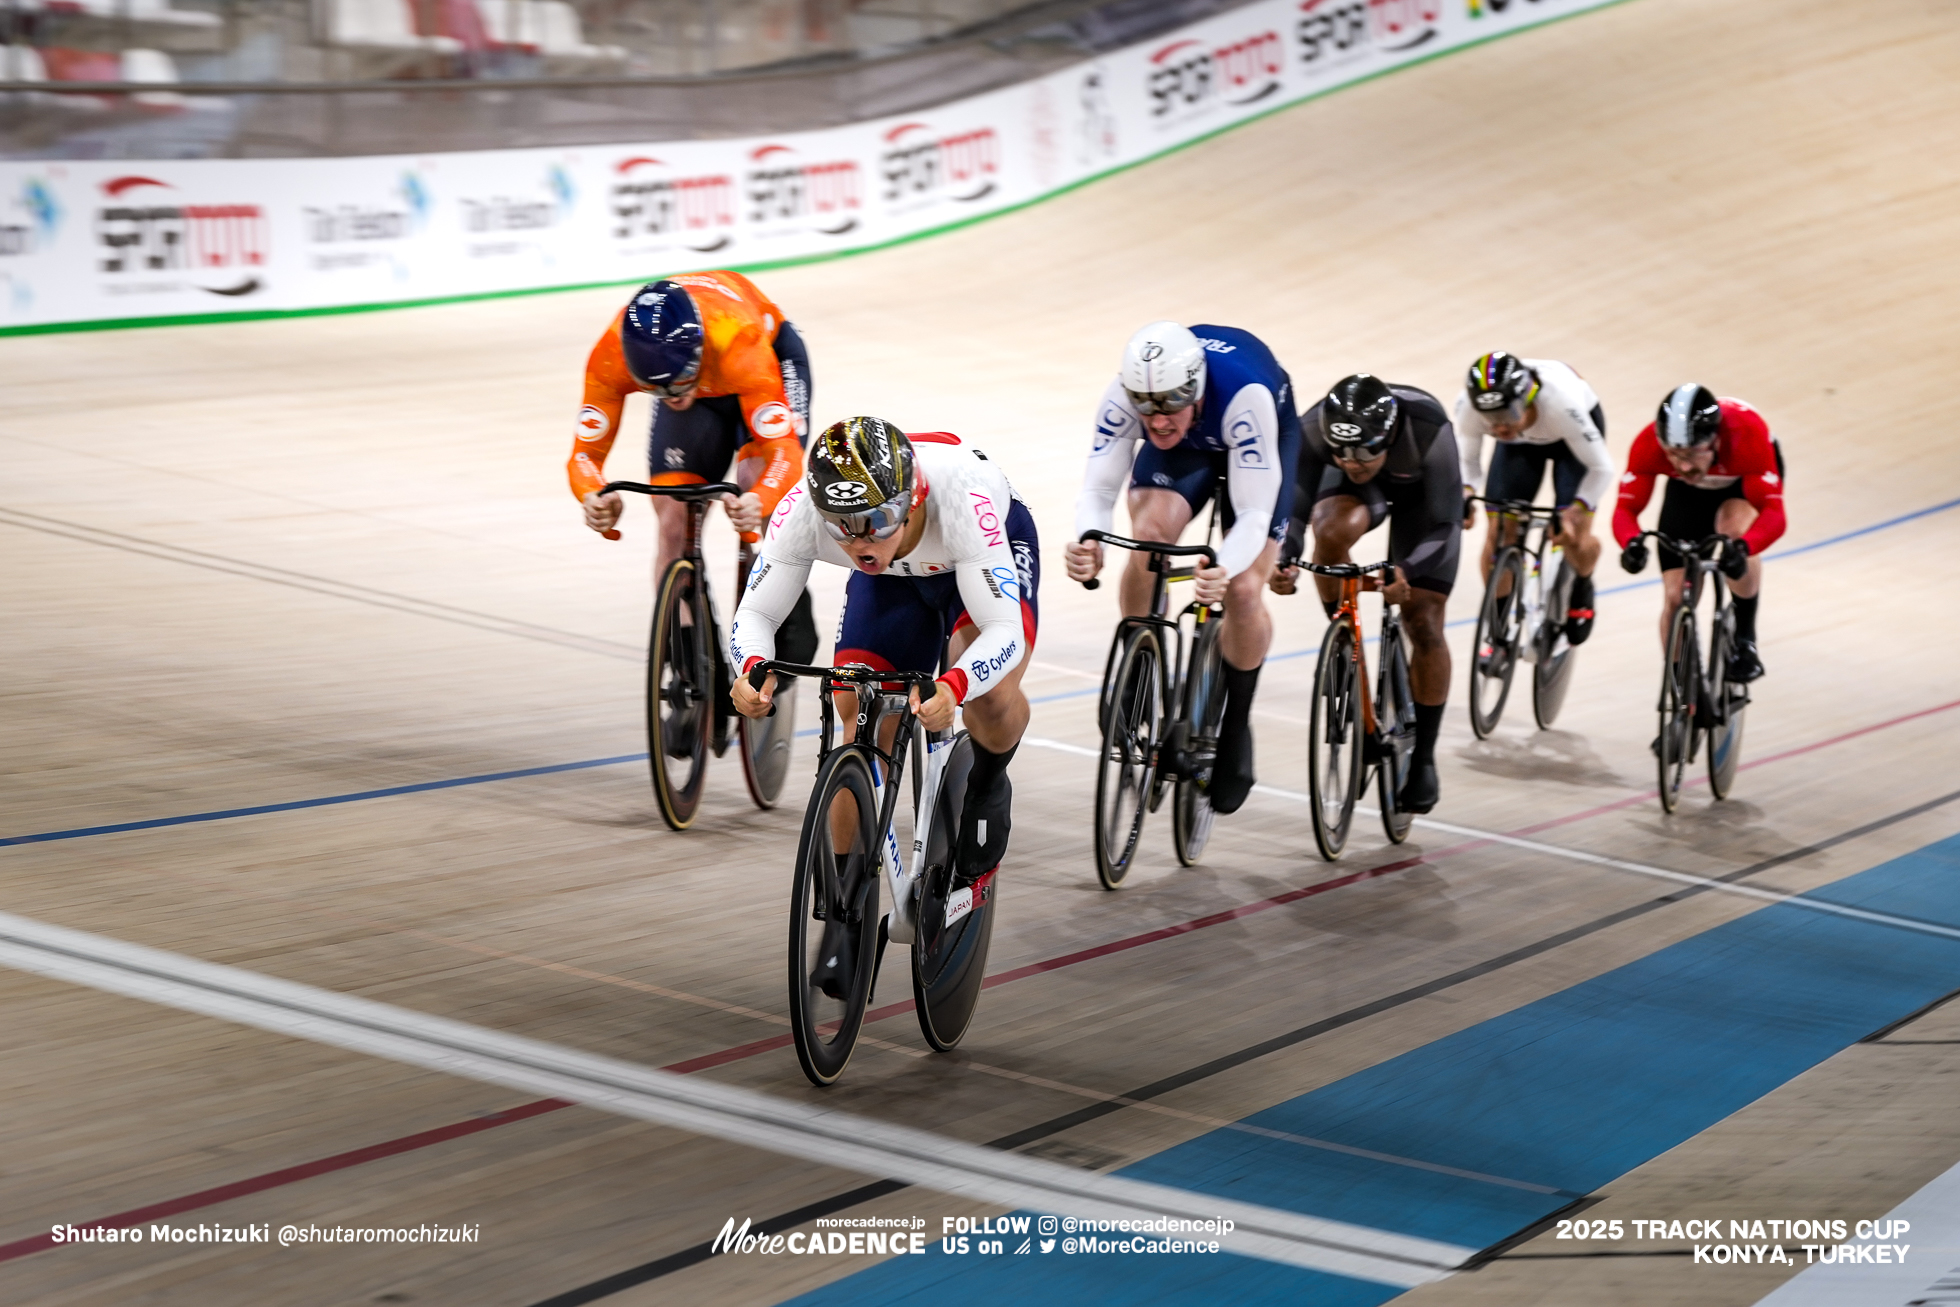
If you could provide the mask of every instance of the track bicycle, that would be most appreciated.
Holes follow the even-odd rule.
[[[1093,529],[1080,538],[1148,554],[1153,581],[1148,615],[1121,618],[1107,658],[1099,702],[1100,747],[1097,779],[1094,842],[1098,876],[1105,889],[1117,890],[1131,866],[1146,815],[1158,809],[1167,790],[1173,788],[1173,846],[1181,866],[1195,864],[1207,843],[1215,816],[1202,787],[1210,778],[1225,706],[1220,609],[1193,601],[1174,617],[1169,615],[1169,584],[1194,578],[1192,568],[1172,569],[1171,559],[1189,557],[1216,565],[1213,547],[1136,540]],[[1093,578],[1082,584],[1092,590],[1100,584]]]
[[[768,660],[751,669],[749,683],[758,690],[769,672],[817,679],[823,727],[817,775],[800,835],[789,922],[788,983],[794,1041],[801,1068],[814,1084],[827,1087],[843,1073],[858,1039],[887,942],[910,945],[915,1008],[925,1041],[937,1052],[951,1051],[967,1031],[980,994],[993,925],[996,870],[965,884],[953,864],[974,750],[965,731],[925,732],[910,709],[904,687],[930,688],[934,673],[877,671],[858,665],[823,668]],[[911,860],[904,862],[895,825],[906,768],[912,769]],[[854,729],[849,743],[837,744],[835,692],[856,697]],[[831,964],[837,996],[827,994],[812,974]],[[880,911],[881,886],[892,902],[888,913]],[[889,722],[892,739],[880,745]]]
[[[1719,572],[1719,562],[1730,541],[1723,535],[1711,535],[1697,544],[1678,540],[1648,530],[1635,539],[1657,541],[1683,559],[1683,595],[1668,631],[1658,708],[1660,729],[1656,744],[1660,799],[1664,812],[1674,812],[1687,767],[1693,763],[1704,738],[1708,746],[1707,767],[1711,791],[1719,801],[1730,794],[1740,758],[1744,719],[1750,696],[1746,684],[1728,681],[1727,670],[1734,639],[1734,618],[1727,581]],[[1698,611],[1705,588],[1713,591],[1713,604],[1705,655],[1700,641]]]
[[[1398,808],[1398,796],[1411,768],[1415,742],[1415,712],[1410,687],[1407,645],[1396,606],[1385,602],[1379,644],[1379,677],[1371,697],[1358,603],[1360,592],[1382,588],[1372,574],[1393,575],[1393,564],[1318,564],[1300,561],[1301,570],[1341,579],[1340,602],[1321,644],[1315,672],[1308,740],[1310,806],[1315,841],[1324,860],[1337,860],[1346,844],[1358,796],[1372,778],[1377,781],[1382,824],[1391,843],[1405,841],[1414,817]]]
[[[725,754],[734,724],[750,798],[761,809],[773,808],[787,775],[794,724],[794,684],[782,684],[775,700],[780,711],[756,723],[734,713],[729,697],[733,674],[703,556],[702,530],[710,501],[742,490],[727,482],[667,486],[616,480],[603,486],[601,494],[626,491],[683,501],[688,509],[687,549],[668,564],[657,587],[649,646],[646,687],[646,726],[653,787],[664,822],[675,831],[692,825],[703,791],[708,753]],[[742,543],[736,575],[736,594],[743,592],[755,556],[752,545]]]
[[[1518,525],[1518,540],[1497,549],[1479,610],[1471,663],[1468,700],[1472,727],[1477,738],[1487,738],[1498,725],[1519,663],[1532,663],[1533,712],[1539,729],[1550,729],[1560,710],[1568,687],[1575,651],[1564,632],[1572,587],[1577,574],[1552,539],[1557,534],[1561,510],[1520,500],[1494,500],[1475,495],[1471,501],[1485,503],[1500,522]]]

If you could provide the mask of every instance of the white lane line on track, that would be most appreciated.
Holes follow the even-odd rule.
[[[1406,1288],[1438,1280],[1472,1256],[1472,1249],[1073,1168],[707,1080],[687,1077],[0,912],[0,965],[435,1071],[580,1103],[596,1109],[987,1203],[1091,1220],[1230,1219],[1237,1224],[1224,1247],[1242,1255]]]
[[[1960,928],[1851,907],[1800,894],[1769,890],[1710,878],[1425,817],[1416,817],[1413,824],[1430,830],[1523,849],[1553,857],[1667,881],[1770,904],[1779,904],[1943,938],[1960,939]],[[1099,750],[1038,737],[1024,737],[1025,744],[1091,758],[1100,757]],[[1262,784],[1253,786],[1253,792],[1301,803],[1313,802],[1307,794]],[[1357,811],[1378,816],[1377,810],[1357,803]]]

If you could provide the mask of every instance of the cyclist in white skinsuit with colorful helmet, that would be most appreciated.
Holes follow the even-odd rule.
[[[1481,491],[1487,499],[1534,501],[1542,482],[1546,463],[1552,466],[1556,507],[1562,511],[1554,543],[1563,550],[1575,573],[1564,632],[1573,646],[1588,639],[1594,619],[1594,573],[1602,546],[1592,531],[1593,516],[1615,489],[1616,471],[1605,443],[1605,418],[1596,393],[1572,367],[1554,360],[1519,359],[1501,351],[1482,355],[1470,365],[1453,413],[1466,495]],[[1515,542],[1516,523],[1499,523],[1495,513],[1483,546],[1482,571],[1487,581],[1498,545]],[[1481,466],[1482,443],[1487,434],[1496,442],[1487,477]],[[1465,529],[1473,525],[1473,515],[1466,510]]]
[[[852,569],[833,656],[836,664],[861,664],[880,670],[933,672],[946,660],[930,700],[911,694],[922,727],[948,730],[959,707],[974,749],[955,857],[955,887],[976,886],[998,870],[1009,838],[1012,789],[1005,772],[1029,721],[1030,707],[1020,685],[1038,625],[1039,545],[1032,516],[998,466],[948,432],[908,435],[877,418],[859,417],[832,425],[811,445],[806,480],[784,496],[773,515],[729,634],[735,663],[745,673],[774,655],[776,634],[802,595],[811,565],[818,560]],[[849,932],[826,928],[824,959],[811,981],[835,998],[854,973]],[[776,680],[772,673],[758,692],[740,675],[731,691],[737,709],[753,719],[767,714]]]

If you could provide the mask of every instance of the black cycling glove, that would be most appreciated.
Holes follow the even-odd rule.
[[[1720,564],[1721,571],[1730,581],[1740,581],[1746,576],[1750,550],[1746,540],[1739,538],[1731,538],[1727,543]]]
[[[1634,574],[1644,571],[1648,561],[1648,548],[1644,540],[1636,538],[1625,546],[1621,555],[1621,565],[1624,571]]]

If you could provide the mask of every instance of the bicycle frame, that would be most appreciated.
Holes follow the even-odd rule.
[[[1389,563],[1377,563],[1349,570],[1353,565],[1318,565],[1302,561],[1299,565],[1303,570],[1336,576],[1341,582],[1339,606],[1333,620],[1347,623],[1352,633],[1362,711],[1362,725],[1366,737],[1373,738],[1377,735],[1377,721],[1365,654],[1365,644],[1359,616],[1358,598],[1364,589],[1380,589],[1379,584],[1364,587],[1367,572],[1380,572],[1387,575],[1393,565]],[[1384,605],[1384,636],[1399,629],[1399,620],[1390,606]]]
[[[925,739],[923,771],[914,811],[913,846],[909,867],[901,855],[894,824],[907,758],[919,741],[921,726],[909,707],[909,695],[883,689],[889,683],[926,687],[935,679],[932,673],[883,671],[852,665],[830,668],[801,665],[771,660],[757,665],[749,674],[750,684],[758,690],[764,677],[773,671],[819,679],[821,722],[818,769],[838,747],[836,693],[854,693],[857,705],[851,745],[863,748],[871,756],[874,793],[878,803],[879,865],[893,898],[888,929],[892,941],[909,945],[914,939],[916,890],[925,873],[927,815],[935,804],[954,735]],[[878,743],[879,727],[888,715],[896,715],[898,723],[889,751]]]
[[[1112,654],[1124,632],[1139,626],[1155,626],[1174,640],[1173,674],[1167,687],[1167,700],[1180,703],[1188,670],[1186,665],[1187,637],[1181,620],[1187,613],[1194,616],[1194,629],[1189,639],[1195,645],[1196,636],[1215,615],[1213,607],[1193,601],[1174,618],[1168,615],[1170,583],[1194,579],[1195,568],[1172,568],[1169,564],[1173,557],[1202,558],[1207,565],[1216,565],[1216,552],[1208,545],[1184,546],[1137,540],[1093,529],[1080,537],[1083,542],[1097,542],[1150,555],[1146,566],[1153,576],[1149,615],[1119,618],[1116,640],[1112,642]],[[1085,590],[1098,588],[1100,581],[1093,578],[1084,584]],[[1105,683],[1111,670],[1105,667]]]
[[[1471,501],[1483,503],[1495,518],[1518,525],[1517,539],[1510,543],[1531,560],[1524,597],[1525,620],[1521,628],[1521,657],[1526,661],[1536,662],[1538,639],[1543,625],[1546,606],[1544,563],[1558,529],[1562,509],[1533,504],[1523,500],[1494,500],[1474,495]]]

